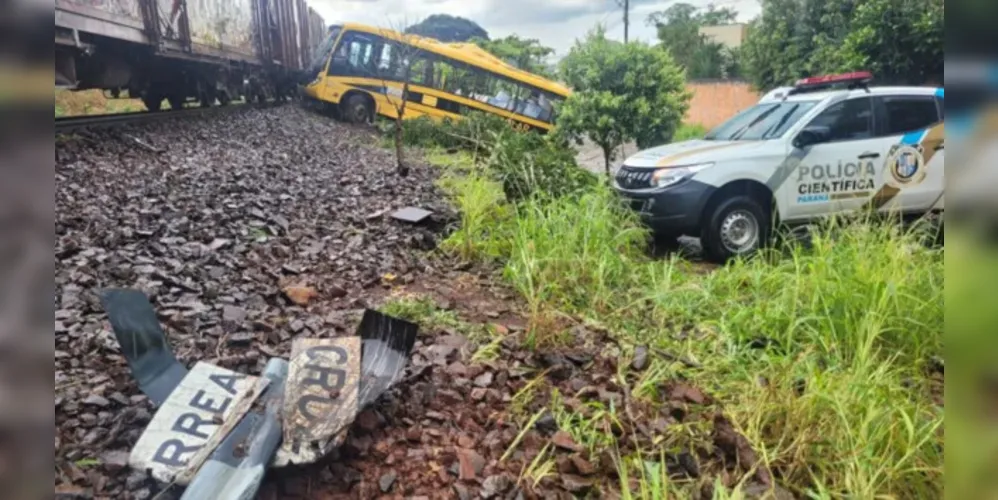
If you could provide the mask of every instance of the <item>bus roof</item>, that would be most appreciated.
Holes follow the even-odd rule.
[[[355,23],[344,23],[340,25],[344,30],[352,30],[364,32],[401,42],[409,43],[421,49],[458,60],[471,63],[498,74],[520,81],[538,88],[564,97],[570,94],[570,90],[563,85],[515,67],[489,53],[472,43],[445,43],[431,38],[410,34],[402,34],[390,29]]]

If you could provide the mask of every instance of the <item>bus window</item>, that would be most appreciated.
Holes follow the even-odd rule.
[[[420,52],[412,56],[412,60],[410,70],[410,83],[427,86],[432,86],[432,74],[433,70],[431,61],[428,60],[424,54]]]
[[[349,51],[349,40],[350,34],[348,33],[344,38],[344,40],[337,46],[328,69],[328,74],[333,75],[340,74],[344,74],[347,66],[347,58]]]
[[[543,110],[540,103],[543,95],[537,91],[531,91],[529,98],[524,102],[522,114],[528,117],[540,120]]]
[[[554,108],[555,103],[560,101],[560,98],[556,96],[548,94],[545,92],[539,92],[538,105],[541,110],[537,119],[550,124],[553,120]]]
[[[375,40],[367,35],[355,32],[347,32],[337,47],[329,70],[329,75],[373,76],[374,56],[373,58]]]
[[[386,41],[382,41],[377,59],[377,72],[379,76],[385,76],[392,73],[393,64],[393,55],[398,52],[393,49],[395,49],[394,44]]]

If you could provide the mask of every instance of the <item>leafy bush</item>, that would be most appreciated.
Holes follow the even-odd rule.
[[[403,132],[404,143],[410,146],[451,150],[458,149],[470,151],[478,158],[482,158],[488,175],[500,183],[508,200],[517,201],[540,194],[551,197],[558,197],[574,193],[594,183],[595,177],[577,165],[574,152],[563,137],[553,135],[545,136],[530,132],[521,132],[513,128],[508,121],[495,115],[483,113],[473,113],[461,120],[433,120],[427,116],[405,121]],[[384,132],[391,134],[390,127]]]
[[[566,147],[563,142],[553,137],[547,137],[531,133],[522,133],[510,130],[492,134],[491,153],[486,162],[487,168],[502,184],[504,193],[509,201],[517,201],[541,195],[555,198],[575,193],[594,184],[596,180],[594,176],[577,165],[574,151]]]
[[[427,116],[423,116],[405,121],[403,128],[403,140],[404,144],[415,147],[451,149],[464,149],[476,153],[480,153],[488,149],[492,132],[511,130],[511,126],[502,118],[491,114],[475,112],[468,115],[459,121],[448,118],[437,120]],[[382,131],[386,136],[390,136],[394,130],[395,123],[391,122],[385,125]]]
[[[409,146],[420,147],[440,147],[449,149],[457,146],[457,141],[449,136],[444,132],[449,128],[449,123],[439,122],[427,116],[422,116],[414,119],[406,120],[403,127],[403,143]],[[394,132],[395,122],[390,122],[383,131],[388,137]]]

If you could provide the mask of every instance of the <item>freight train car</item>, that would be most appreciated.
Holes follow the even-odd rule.
[[[141,98],[149,110],[159,110],[165,99],[174,110],[193,100],[207,107],[217,102],[223,105],[237,98],[259,101],[285,98],[295,94],[298,75],[310,62],[313,51],[327,32],[322,18],[302,0],[55,0],[55,87],[74,90],[103,89],[116,97],[126,90],[129,96]]]

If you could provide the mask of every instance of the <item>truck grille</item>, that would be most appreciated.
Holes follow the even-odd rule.
[[[621,166],[617,172],[615,178],[618,185],[623,189],[644,189],[652,187],[651,182],[653,171],[652,169]]]

